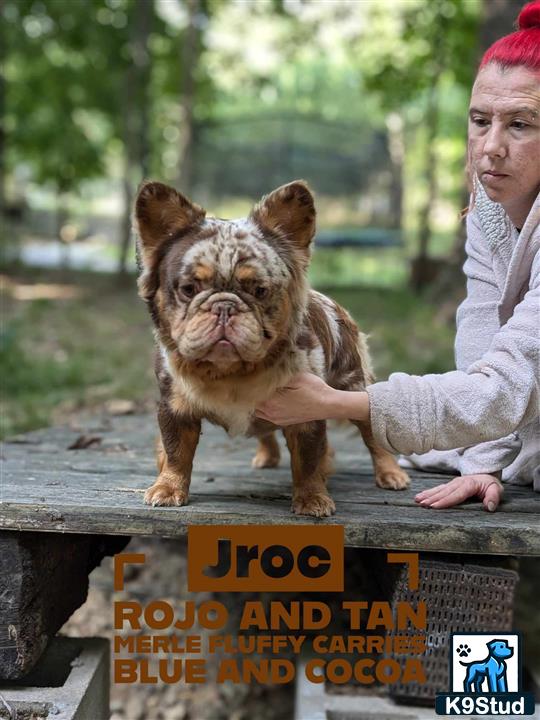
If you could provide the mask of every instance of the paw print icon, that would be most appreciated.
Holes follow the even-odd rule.
[[[471,648],[466,644],[460,644],[456,649],[457,654],[458,653],[459,657],[468,657],[471,651]]]

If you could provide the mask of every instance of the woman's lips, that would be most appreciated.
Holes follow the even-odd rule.
[[[487,171],[483,173],[481,177],[483,182],[489,184],[498,184],[506,178],[510,176],[502,173],[498,173]]]

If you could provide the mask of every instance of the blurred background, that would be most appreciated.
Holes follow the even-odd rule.
[[[454,312],[465,291],[462,271],[464,236],[460,212],[468,203],[465,172],[468,97],[480,55],[495,39],[510,32],[522,2],[517,0],[113,0],[0,0],[0,227],[2,240],[0,353],[2,437],[55,423],[76,425],[85,414],[154,411],[156,392],[152,368],[153,343],[150,318],[136,292],[134,247],[129,216],[137,186],[144,177],[168,181],[218,217],[241,217],[262,194],[294,178],[305,178],[316,192],[319,228],[310,274],[312,284],[346,306],[369,337],[378,378],[397,370],[420,374],[453,368]],[[240,720],[292,717],[293,686],[206,686],[113,686],[112,720]],[[185,574],[185,551],[174,542],[141,540],[130,548],[148,553],[148,574],[138,579],[138,597],[153,599],[157,588],[175,603]],[[70,634],[111,636],[112,567],[108,560],[92,576],[89,598],[63,629]],[[539,638],[536,607],[537,581],[521,582],[516,625]],[[538,565],[522,566],[522,576],[538,577]]]
[[[305,178],[317,194],[319,226],[310,281],[347,307],[370,338],[379,378],[397,370],[420,373],[451,369],[454,313],[462,294],[463,226],[458,215],[468,201],[464,171],[468,96],[481,52],[497,38],[511,31],[521,3],[514,0],[200,0],[2,0],[0,180],[3,298],[1,339],[3,434],[13,434],[105,407],[111,412],[129,412],[153,406],[151,322],[136,293],[134,250],[129,218],[136,188],[144,177],[171,183],[219,217],[244,215],[260,195],[295,178]]]

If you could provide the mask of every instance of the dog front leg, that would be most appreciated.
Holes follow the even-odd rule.
[[[301,425],[287,427],[283,429],[291,457],[291,464],[293,484],[292,511],[297,514],[308,515],[319,517],[330,516],[335,512],[335,505],[326,488],[326,480],[330,470],[330,464],[326,433],[326,424],[323,420]]]
[[[155,506],[178,506],[187,504],[194,456],[201,432],[201,424],[200,420],[185,417],[172,411],[167,402],[162,400],[159,405],[158,412],[158,422],[161,434],[161,448],[158,447],[158,466],[159,474],[155,482],[146,492],[144,498],[146,503]]]
[[[376,443],[370,424],[366,422],[351,420],[359,429],[372,458],[375,474],[375,481],[377,486],[386,489],[400,490],[405,489],[410,485],[410,479],[406,472],[400,468],[394,455],[382,448]]]

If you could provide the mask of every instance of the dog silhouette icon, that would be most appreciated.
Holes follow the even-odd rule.
[[[484,681],[487,680],[488,686],[488,692],[508,692],[506,660],[513,656],[514,649],[508,645],[508,641],[503,639],[494,639],[487,643],[488,655],[483,661],[475,661],[467,663],[460,660],[460,664],[466,667],[466,676],[463,684],[465,692],[472,693],[481,693]]]

